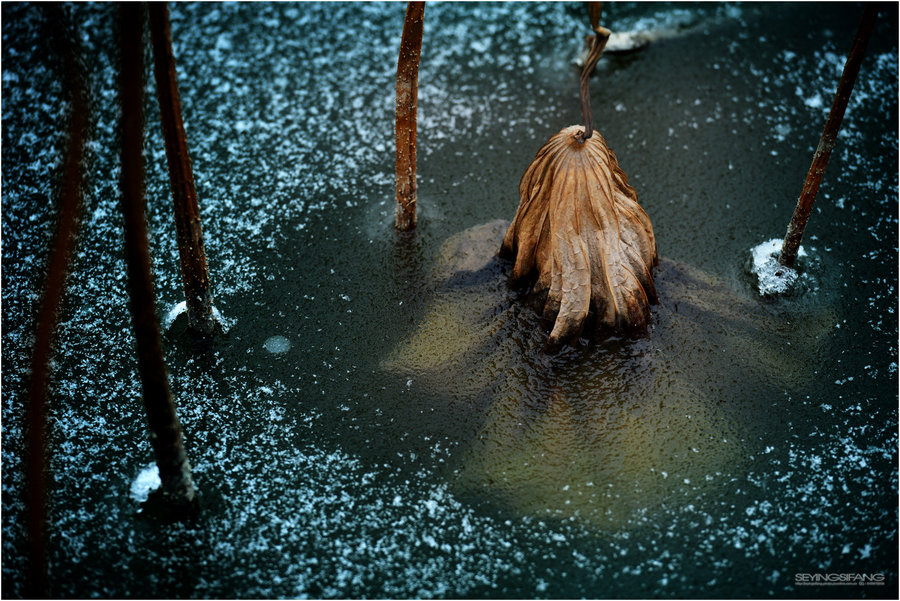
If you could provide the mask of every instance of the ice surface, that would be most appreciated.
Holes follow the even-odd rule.
[[[129,488],[136,469],[150,460],[121,250],[115,3],[68,4],[90,69],[92,121],[81,232],[57,335],[50,404],[52,503],[49,525],[53,597],[131,597],[153,591],[161,597],[286,598],[537,597],[792,596],[794,569],[883,569],[896,583],[896,520],[897,150],[896,111],[896,19],[881,19],[862,67],[807,235],[833,279],[797,303],[818,303],[839,327],[800,333],[816,383],[777,382],[753,399],[738,392],[712,400],[705,410],[756,416],[737,436],[749,469],[707,476],[729,492],[711,494],[705,478],[659,477],[667,503],[629,508],[621,529],[593,530],[577,518],[523,516],[478,495],[458,496],[446,486],[491,409],[482,397],[454,403],[427,394],[422,378],[385,376],[377,365],[423,316],[422,280],[442,240],[473,225],[514,214],[520,174],[549,135],[580,120],[577,71],[569,63],[589,29],[582,7],[560,3],[435,3],[427,6],[420,78],[419,153],[420,230],[413,240],[392,233],[394,76],[404,8],[401,3],[174,3],[170,6],[181,95],[216,305],[235,323],[213,350],[195,355],[168,334],[166,359],[201,502],[201,520],[194,524],[160,525],[140,518]],[[813,153],[859,13],[853,5],[611,3],[603,12],[612,30],[686,28],[634,56],[603,60],[591,85],[595,122],[617,155],[653,222],[663,254],[717,274],[757,302],[741,273],[749,248],[785,226]],[[24,412],[31,347],[65,141],[66,97],[39,3],[2,3],[2,43],[2,514],[4,595],[21,597],[25,591]],[[160,308],[183,300],[164,147],[152,79],[148,70],[145,145],[148,231]],[[741,348],[715,347],[731,368],[693,382],[700,389],[748,379]],[[276,361],[262,346],[276,331],[296,344]],[[662,399],[671,382],[654,369]],[[620,489],[593,480],[613,501]],[[712,334],[731,342],[725,326]]]

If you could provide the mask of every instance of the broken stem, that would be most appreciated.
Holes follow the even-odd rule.
[[[171,514],[176,517],[186,517],[193,512],[196,501],[190,466],[184,449],[182,432],[171,394],[166,367],[164,362],[147,239],[143,185],[143,53],[142,49],[143,17],[139,3],[122,3],[120,10],[121,43],[121,69],[120,74],[122,159],[121,164],[122,210],[124,218],[125,250],[132,318],[135,334],[143,403],[147,415],[151,442],[162,482],[161,492]]]
[[[211,336],[219,330],[212,313],[212,300],[198,204],[184,127],[177,83],[168,9],[166,2],[149,2],[148,7],[154,63],[154,70],[172,192],[177,237],[190,329],[201,336]]]
[[[592,28],[595,33],[589,54],[582,69],[580,85],[581,95],[582,114],[585,125],[583,133],[577,139],[583,142],[593,135],[593,127],[589,87],[590,78],[594,71],[597,63],[602,54],[611,33],[608,29],[599,25],[602,7],[602,2],[589,2],[589,15]]]
[[[874,4],[867,4],[840,79],[831,109],[796,206],[789,224],[779,257],[780,264],[792,268],[796,261],[802,236],[838,134],[845,111],[869,40],[874,27],[877,8]]]
[[[71,103],[68,130],[69,134],[59,193],[59,208],[57,228],[50,251],[45,279],[44,292],[37,317],[26,411],[26,515],[29,547],[27,597],[45,598],[50,595],[47,551],[47,475],[49,456],[47,428],[49,363],[53,353],[54,335],[58,320],[58,314],[64,295],[68,270],[75,247],[82,201],[83,168],[82,162],[89,121],[86,85],[76,40],[72,33],[62,6],[53,4],[49,10],[49,25],[55,48],[62,61]]]
[[[416,180],[417,90],[419,63],[423,30],[424,2],[408,2],[402,37],[398,63],[396,97],[396,203],[396,228],[401,231],[410,231],[416,227],[417,218],[416,211],[417,195]]]

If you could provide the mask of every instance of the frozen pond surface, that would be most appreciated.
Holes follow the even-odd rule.
[[[152,78],[148,76],[146,153],[149,221],[161,318],[172,317],[166,357],[203,508],[197,523],[162,526],[139,515],[137,499],[154,485],[127,308],[118,196],[115,5],[79,5],[72,10],[90,71],[94,118],[87,159],[89,175],[81,237],[58,337],[52,400],[51,595],[62,597],[560,597],[823,596],[822,588],[794,586],[795,573],[884,573],[884,588],[828,588],[828,596],[896,596],[897,579],[897,7],[880,17],[804,240],[808,282],[789,299],[761,300],[749,271],[753,249],[784,232],[814,150],[858,20],[859,7],[843,5],[607,5],[604,22],[613,30],[684,28],[636,54],[604,58],[591,85],[595,125],[616,152],[654,225],[661,255],[707,275],[762,318],[758,340],[702,314],[690,344],[655,358],[650,350],[675,321],[661,307],[656,335],[635,344],[600,344],[553,359],[567,378],[591,371],[627,376],[635,364],[656,372],[654,393],[689,441],[722,430],[708,447],[679,449],[661,444],[624,472],[597,469],[608,477],[549,492],[540,470],[525,472],[544,497],[515,498],[459,483],[506,473],[489,433],[510,418],[509,390],[534,401],[548,386],[537,371],[477,389],[463,372],[451,387],[430,386],[426,374],[385,369],[385,360],[428,322],[435,300],[427,278],[445,240],[469,227],[515,214],[519,177],[547,137],[580,119],[574,58],[588,29],[581,4],[428,4],[420,78],[419,153],[420,229],[411,240],[393,234],[393,84],[404,4],[176,4],[171,12],[184,115],[202,213],[216,306],[228,321],[228,333],[211,353],[193,357],[176,328],[181,291],[164,153]],[[2,460],[3,590],[11,598],[24,593],[23,400],[43,266],[52,225],[67,106],[37,5],[4,3],[2,89]],[[571,408],[609,405],[602,418],[641,428],[635,402],[607,376],[601,388],[572,390]],[[769,362],[792,354],[780,346],[778,332],[798,347],[796,367]],[[490,369],[494,348],[466,353],[468,363]],[[566,413],[554,408],[547,423],[560,424]]]

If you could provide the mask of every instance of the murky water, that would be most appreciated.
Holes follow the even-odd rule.
[[[403,4],[177,4],[171,10],[184,113],[202,210],[216,303],[230,331],[212,352],[194,357],[174,322],[167,339],[167,360],[203,507],[197,523],[163,526],[138,515],[138,499],[153,482],[128,318],[117,189],[115,5],[84,5],[74,10],[91,74],[94,117],[83,230],[58,340],[53,387],[52,595],[56,596],[391,597],[576,597],[895,596],[897,588],[897,15],[881,15],[806,235],[806,276],[797,295],[778,300],[760,300],[747,269],[753,247],[783,233],[820,133],[860,11],[849,5],[607,5],[606,20],[612,29],[684,29],[636,54],[603,59],[591,89],[597,127],[614,149],[653,222],[663,262],[657,273],[661,301],[650,337],[633,342],[609,341],[544,358],[536,315],[503,286],[503,265],[453,278],[446,252],[459,232],[515,213],[518,178],[548,136],[580,119],[574,58],[588,29],[581,4],[428,4],[420,76],[420,229],[411,239],[393,234],[393,84]],[[3,584],[6,597],[23,594],[22,405],[40,278],[52,222],[67,108],[36,5],[2,5]],[[148,77],[147,192],[161,319],[182,300],[158,112]],[[885,573],[883,587],[795,587],[795,573]]]

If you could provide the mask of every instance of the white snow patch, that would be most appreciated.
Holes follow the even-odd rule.
[[[147,501],[150,493],[158,489],[161,485],[158,468],[155,463],[150,463],[140,471],[130,486],[130,492],[132,499],[139,503]]]
[[[182,301],[170,309],[163,320],[163,330],[169,330],[177,317],[187,311],[186,301]]]
[[[164,331],[168,331],[172,326],[178,317],[187,311],[187,306],[186,301],[181,301],[169,309],[164,318],[162,325]],[[211,310],[213,318],[222,328],[223,332],[227,332],[234,324],[236,320],[226,320],[219,310],[214,305]]]
[[[779,238],[773,238],[756,246],[751,250],[752,260],[751,271],[758,277],[758,290],[761,295],[776,295],[788,292],[800,276],[796,270],[782,265],[778,262],[778,258],[783,240]],[[798,256],[806,256],[805,249],[801,246],[798,251]]]
[[[791,132],[791,128],[788,124],[782,123],[778,123],[773,128],[773,132],[775,136],[778,141],[784,141]]]
[[[816,93],[815,94],[804,99],[804,104],[811,108],[821,108],[824,106],[824,102],[820,94]]]

